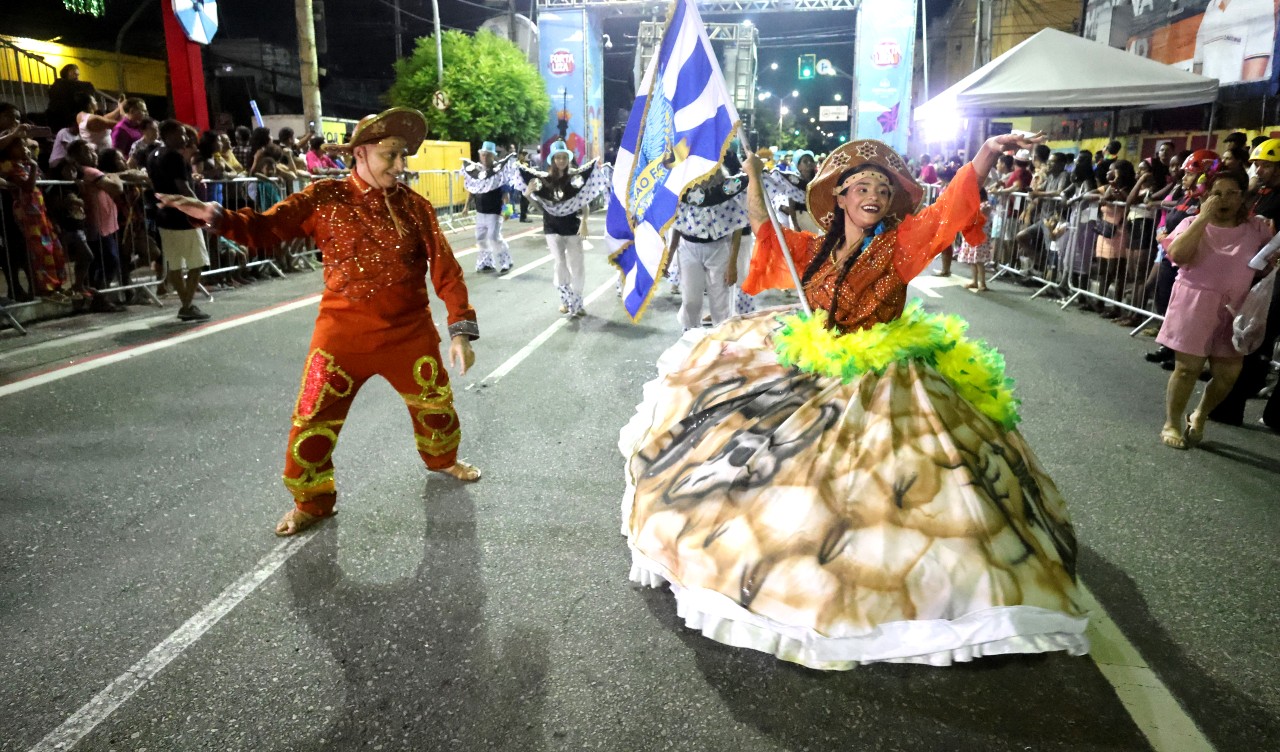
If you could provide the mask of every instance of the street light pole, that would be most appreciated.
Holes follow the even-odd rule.
[[[318,62],[315,37],[312,0],[295,0],[295,13],[299,46],[300,78],[304,119],[313,130],[313,136],[322,132],[321,119],[322,115],[321,100],[318,85]]]
[[[402,35],[401,13],[400,0],[392,0],[393,4],[394,18],[394,40],[395,56],[397,60],[403,58]]]
[[[443,90],[443,68],[442,47],[440,17],[438,4],[438,0],[432,0],[432,4],[434,23],[434,33],[437,55],[438,90]]]

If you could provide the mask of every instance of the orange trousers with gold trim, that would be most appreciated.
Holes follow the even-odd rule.
[[[443,469],[455,464],[461,429],[452,401],[452,390],[441,360],[438,342],[418,340],[405,344],[382,348],[374,352],[346,353],[314,341],[304,369],[289,436],[283,481],[294,497],[297,508],[311,515],[324,516],[331,514],[336,501],[332,455],[351,404],[361,386],[374,375],[382,375],[403,398],[410,414],[417,448],[428,469]]]

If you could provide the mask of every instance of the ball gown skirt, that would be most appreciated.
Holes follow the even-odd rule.
[[[763,651],[815,669],[845,669],[868,662],[907,662],[943,665],[987,655],[1057,651],[1083,655],[1089,648],[1075,581],[1076,542],[1064,501],[1013,423],[985,413],[950,380],[940,373],[938,353],[925,348],[851,378],[788,365],[775,348],[787,309],[770,309],[729,320],[713,330],[691,330],[662,356],[634,416],[620,433],[627,485],[622,508],[622,529],[631,551],[631,580],[654,588],[669,583],[684,623],[721,643]],[[880,325],[889,333],[912,317],[911,307],[901,320]]]

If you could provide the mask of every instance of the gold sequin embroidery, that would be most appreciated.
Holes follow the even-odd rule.
[[[330,465],[327,469],[322,469],[329,465],[336,445],[338,433],[344,420],[318,422],[307,427],[295,437],[289,448],[291,459],[304,470],[301,475],[295,478],[284,475],[283,482],[298,500],[304,501],[318,496],[335,493],[334,470]],[[308,460],[302,455],[301,448],[304,442],[318,436],[327,440],[327,448],[318,460]]]
[[[457,448],[460,442],[460,425],[452,403],[452,388],[448,383],[438,384],[439,364],[432,356],[423,356],[414,364],[413,373],[415,381],[423,390],[418,394],[401,395],[413,415],[415,428],[415,438],[418,449],[429,454],[440,455]],[[434,427],[427,421],[434,416],[445,416],[445,425],[440,428]]]
[[[336,358],[325,350],[317,348],[309,356],[303,375],[298,397],[296,402],[293,421],[295,426],[302,427],[324,407],[336,400],[347,397],[354,389],[354,381],[336,362]]]

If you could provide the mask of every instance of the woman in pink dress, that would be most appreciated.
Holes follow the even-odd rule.
[[[1232,346],[1232,310],[1238,310],[1258,274],[1247,264],[1272,235],[1268,222],[1260,217],[1248,217],[1243,197],[1249,181],[1243,170],[1223,170],[1212,177],[1209,190],[1198,215],[1184,219],[1167,238],[1168,256],[1178,267],[1178,274],[1157,342],[1175,351],[1175,368],[1169,380],[1166,397],[1166,420],[1160,434],[1162,443],[1175,449],[1187,449],[1202,441],[1206,418],[1231,390],[1242,366],[1242,356]],[[1184,411],[1207,359],[1212,376],[1195,411],[1184,417]]]

